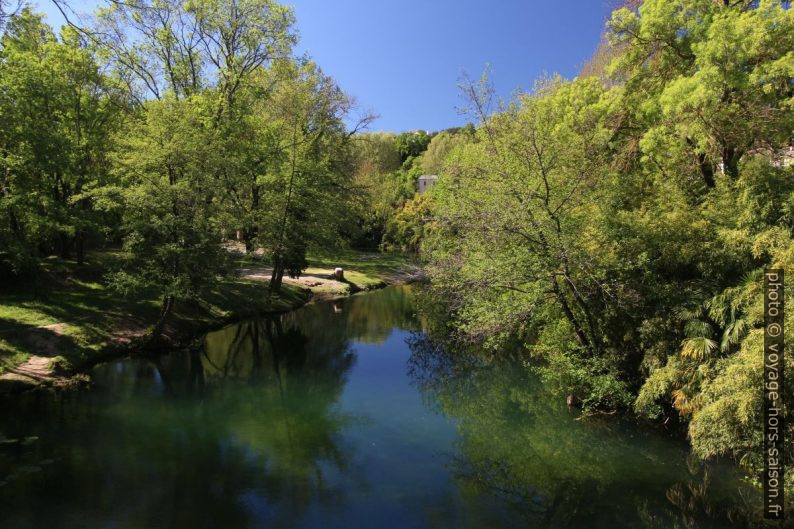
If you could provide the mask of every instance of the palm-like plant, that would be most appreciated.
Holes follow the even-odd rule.
[[[675,314],[676,319],[683,323],[685,338],[681,343],[680,355],[682,368],[679,372],[672,393],[674,407],[685,416],[694,413],[703,405],[699,397],[701,384],[717,360],[736,351],[751,327],[746,316],[746,311],[762,271],[756,270],[743,276],[740,284],[728,288],[698,304],[680,308]]]

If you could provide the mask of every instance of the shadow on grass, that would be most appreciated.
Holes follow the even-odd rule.
[[[84,357],[87,352],[84,346],[76,341],[73,337],[62,333],[63,324],[53,324],[42,326],[21,323],[17,321],[0,318],[0,363],[8,367],[18,363],[14,360],[20,360],[19,353],[29,353],[50,358],[62,356],[72,363]]]
[[[76,366],[110,347],[129,343],[148,332],[159,316],[160,306],[157,295],[152,291],[139,293],[133,297],[122,297],[106,286],[104,277],[115,256],[100,256],[91,265],[79,266],[70,261],[48,260],[34,283],[23,282],[13,285],[3,285],[3,292],[0,296],[0,353],[6,362],[19,361],[26,353],[47,356],[63,356]],[[196,300],[178,300],[164,330],[179,342],[192,338],[209,327],[239,317],[253,316],[259,313],[287,311],[308,301],[308,293],[299,287],[285,285],[277,295],[269,295],[267,282],[230,278],[221,281]]]
[[[21,325],[38,328],[57,324],[60,336],[70,338],[73,347],[58,353],[70,357],[76,350],[81,358],[89,349],[103,346],[109,342],[116,327],[120,324],[129,327],[144,325],[157,317],[157,304],[145,296],[134,299],[128,299],[118,295],[99,282],[101,278],[85,281],[72,276],[66,278],[50,279],[45,288],[40,288],[37,293],[32,290],[17,289],[12,295],[0,297],[0,340],[10,341],[4,329],[13,325]],[[33,348],[29,351],[40,355],[40,350]]]
[[[402,254],[390,253],[366,252],[348,249],[340,249],[332,251],[321,252],[315,251],[310,253],[307,257],[309,268],[320,268],[333,269],[338,266],[348,270],[354,270],[366,275],[382,276],[389,275],[402,269],[411,262],[411,258]],[[241,266],[271,267],[270,261],[257,256],[247,255],[242,255],[237,263]]]
[[[369,275],[375,275],[388,274],[400,269],[406,262],[405,257],[397,254],[353,251],[354,250],[342,250],[332,253],[314,253],[308,257],[311,266],[322,268],[330,268],[341,267],[347,270],[354,270]]]

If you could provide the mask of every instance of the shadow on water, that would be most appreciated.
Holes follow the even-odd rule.
[[[417,329],[438,328],[436,318],[418,317],[410,289],[391,288],[333,303],[319,303],[281,316],[245,321],[210,333],[198,348],[153,359],[130,359],[97,367],[94,388],[83,393],[36,394],[0,405],[0,528],[136,528],[451,527],[640,528],[724,529],[750,526],[745,516],[758,501],[728,465],[705,465],[687,457],[686,444],[613,419],[578,421],[557,397],[550,396],[524,366],[498,362],[477,353],[446,347]]]
[[[685,443],[613,418],[581,420],[565,406],[562,398],[545,390],[529,369],[516,362],[494,362],[475,352],[458,349],[454,351],[418,332],[410,338],[409,372],[429,405],[455,420],[458,436],[448,466],[462,492],[475,496],[484,494],[499,498],[526,521],[526,526],[541,528],[699,528],[720,529],[752,527],[759,500],[758,492],[743,483],[737,470],[725,462],[706,464],[689,455]]]
[[[94,374],[98,385],[91,394],[39,396],[15,404],[28,410],[15,410],[16,421],[3,420],[2,432],[36,430],[41,438],[55,441],[45,452],[67,453],[57,461],[59,480],[25,479],[32,463],[44,456],[45,449],[0,450],[0,473],[15,467],[0,493],[2,527],[246,527],[256,520],[277,527],[288,527],[312,501],[343,503],[345,493],[324,478],[326,473],[352,472],[349,455],[338,442],[338,435],[354,418],[334,408],[355,359],[343,329],[309,335],[294,315],[274,318],[249,321],[209,334],[200,349],[149,360],[128,360],[99,367]],[[77,513],[74,519],[64,518],[64,513]]]

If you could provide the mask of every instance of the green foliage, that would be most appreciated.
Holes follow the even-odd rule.
[[[420,198],[415,197],[419,176],[426,174],[442,174],[448,158],[456,148],[474,140],[476,133],[472,124],[462,128],[455,128],[428,135],[422,131],[406,133],[396,136],[392,133],[371,133],[358,135],[354,150],[355,177],[354,181],[358,189],[362,191],[362,199],[356,212],[357,226],[352,238],[355,246],[367,249],[403,249],[415,253],[424,235],[424,225],[428,217],[426,203]]]
[[[42,257],[54,251],[67,258],[75,252],[81,261],[87,244],[101,238],[112,218],[95,209],[96,191],[112,182],[106,158],[112,133],[119,121],[119,101],[112,81],[102,74],[93,54],[71,28],[66,28],[59,40],[41,18],[26,8],[11,18],[0,43],[0,189],[0,261],[6,261],[15,273],[23,273],[36,267]]]
[[[206,99],[197,95],[184,100],[168,99],[147,103],[142,121],[130,121],[117,140],[116,166],[121,182],[120,193],[124,207],[123,228],[125,233],[124,248],[132,258],[127,267],[113,275],[111,283],[122,293],[155,287],[165,300],[197,297],[201,290],[212,283],[224,269],[224,259],[227,253],[220,244],[224,229],[220,221],[220,191],[215,177],[221,162],[214,140],[215,136]]]
[[[412,157],[416,157],[423,153],[428,147],[432,137],[425,131],[420,130],[412,132],[404,132],[397,136],[396,141],[396,147],[397,151],[400,156],[401,163],[405,163],[405,161]]]
[[[473,129],[462,129],[454,133],[453,132],[443,131],[433,136],[425,151],[421,157],[421,163],[424,174],[440,175],[444,173],[444,167],[447,158],[456,147],[472,140],[474,135],[474,130]]]
[[[432,207],[430,203],[432,199],[426,194],[419,194],[405,202],[404,206],[400,209],[387,221],[386,228],[381,246],[388,251],[405,251],[413,253],[418,252],[420,244],[424,237],[425,228],[431,221]]]
[[[305,254],[308,249],[331,247],[340,241],[347,211],[354,197],[347,191],[351,186],[353,159],[353,144],[343,122],[353,106],[350,98],[313,63],[284,61],[276,64],[272,70],[255,77],[240,95],[251,114],[240,129],[235,123],[227,152],[235,153],[233,165],[226,165],[222,171],[232,202],[236,219],[244,230],[249,249],[260,247],[272,260],[274,273],[271,285],[277,290],[285,270],[290,267],[293,272],[305,267]]]
[[[794,272],[792,248],[794,169],[785,155],[794,128],[791,91],[794,12],[780,1],[734,2],[645,0],[637,9],[621,9],[612,14],[607,55],[613,63],[593,76],[567,81],[553,79],[542,82],[532,94],[520,94],[497,114],[487,115],[489,86],[470,83],[463,88],[480,120],[475,141],[449,150],[446,174],[434,191],[430,227],[422,245],[433,283],[450,305],[459,335],[495,345],[519,336],[539,364],[542,376],[561,390],[576,395],[586,408],[634,408],[639,414],[667,420],[676,416],[687,426],[694,451],[700,456],[730,455],[756,471],[761,463],[755,455],[761,433],[761,272],[768,266]],[[784,456],[794,463],[794,449]]]
[[[97,11],[94,26],[83,32],[67,27],[60,39],[28,8],[11,17],[0,42],[0,269],[3,282],[35,268],[42,259],[55,252],[68,259],[73,251],[81,262],[87,248],[122,244],[127,259],[106,278],[115,291],[134,297],[148,291],[161,301],[161,313],[152,336],[158,335],[174,303],[204,297],[228,271],[232,235],[240,233],[248,251],[261,250],[274,264],[270,290],[279,290],[284,272],[298,276],[307,265],[307,250],[332,247],[344,237],[344,215],[356,198],[351,194],[352,140],[345,123],[353,101],[310,60],[293,58],[293,10],[270,0],[244,0],[233,5],[213,0],[113,3]],[[392,165],[400,166],[395,146],[391,145]]]
[[[413,202],[420,176],[429,172],[426,166],[428,144],[432,145],[430,135],[420,131],[398,135],[382,133],[359,135],[355,157],[356,175],[355,182],[363,193],[358,213],[360,233],[353,239],[358,246],[369,249],[383,248],[392,249],[405,248],[415,252],[422,234],[409,227],[406,223],[419,227],[412,219],[416,216],[417,208]],[[433,153],[432,164],[442,164],[449,151],[444,148],[436,148]],[[448,137],[450,133],[443,132],[431,138]],[[450,143],[444,140],[438,145]]]
[[[397,137],[394,133],[383,132],[357,134],[355,148],[356,171],[363,178],[370,177],[374,175],[384,175],[399,169],[401,164],[400,155],[397,148]]]
[[[603,101],[605,93],[596,80],[583,80],[568,84],[557,79],[538,87],[538,96],[524,96],[504,113],[495,116],[478,130],[478,140],[456,151],[450,164],[454,178],[443,179],[438,183],[436,216],[444,220],[429,248],[433,262],[430,273],[436,283],[454,292],[453,301],[464,310],[462,324],[465,332],[474,333],[504,301],[490,293],[495,290],[507,290],[523,295],[526,301],[514,306],[515,317],[502,319],[503,328],[491,328],[492,334],[511,328],[552,295],[560,302],[559,309],[565,312],[583,347],[593,353],[600,348],[598,330],[588,314],[593,310],[580,298],[585,293],[596,295],[605,288],[597,270],[585,270],[597,238],[581,238],[587,221],[598,216],[598,204],[591,200],[603,192],[602,179],[605,169],[600,160],[603,154],[594,147],[607,144],[609,134],[599,121],[607,106]],[[474,297],[479,303],[469,303]]]
[[[534,369],[553,389],[560,392],[569,391],[575,398],[574,402],[580,404],[583,410],[590,411],[625,408],[631,404],[633,397],[626,382],[620,380],[620,374],[616,369],[616,363],[610,358],[605,357],[591,358],[583,357],[573,352],[562,352],[546,356],[547,363]]]
[[[161,98],[170,92],[179,97],[194,95],[206,89],[216,89],[217,117],[234,110],[236,93],[245,85],[248,78],[274,61],[288,58],[297,39],[293,31],[294,17],[293,10],[272,0],[241,0],[232,4],[219,0],[192,0],[185,2],[173,0],[141,0],[134,2],[113,2],[97,10],[91,36],[106,62],[128,89],[130,97],[139,104],[149,98]]]

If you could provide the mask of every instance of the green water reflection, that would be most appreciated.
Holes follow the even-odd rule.
[[[613,420],[579,421],[519,365],[486,362],[474,352],[450,351],[420,332],[409,288],[391,288],[339,302],[316,304],[280,317],[248,321],[210,333],[199,349],[148,360],[126,360],[97,368],[93,390],[76,394],[40,395],[0,403],[0,528],[108,528],[381,527],[715,528],[747,527],[757,498],[728,465],[702,465],[687,457],[684,443]]]
[[[582,420],[565,406],[562,399],[545,391],[525,368],[489,365],[476,356],[459,351],[451,353],[420,334],[411,340],[413,355],[409,363],[421,389],[442,413],[458,418],[456,448],[450,468],[464,492],[471,495],[491,494],[512,505],[535,527],[641,527],[645,528],[738,527],[752,526],[753,508],[759,504],[756,492],[742,484],[735,468],[726,464],[704,464],[687,454],[685,444],[679,440],[610,418]]]

